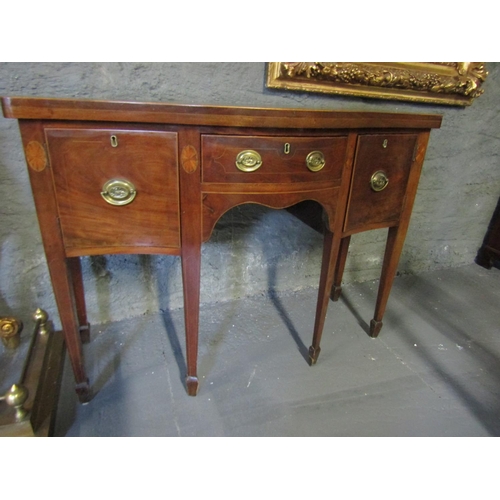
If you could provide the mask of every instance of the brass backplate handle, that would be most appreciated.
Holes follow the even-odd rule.
[[[244,172],[251,172],[255,171],[262,166],[262,159],[259,153],[253,150],[244,150],[239,153],[236,158],[236,167],[240,170]]]
[[[121,206],[126,205],[132,202],[136,196],[137,192],[134,186],[130,181],[118,179],[111,179],[104,184],[102,190],[101,195],[106,202],[112,205]]]
[[[377,192],[381,191],[386,188],[389,182],[389,180],[385,172],[381,171],[376,171],[372,176],[370,180],[370,186],[373,191]]]
[[[307,155],[306,160],[306,164],[308,169],[313,172],[317,172],[321,170],[325,165],[325,159],[323,153],[320,151],[312,151]]]

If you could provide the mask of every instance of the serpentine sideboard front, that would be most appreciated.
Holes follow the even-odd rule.
[[[317,361],[329,297],[338,298],[350,235],[370,229],[388,227],[389,231],[375,313],[371,323],[371,336],[378,335],[406,234],[431,128],[440,128],[441,116],[433,115],[183,105],[21,97],[1,98],[4,116],[18,120],[44,246],[58,310],[80,401],[85,402],[92,398],[82,353],[82,342],[90,340],[80,263],[80,256],[126,253],[180,255],[183,279],[187,366],[186,385],[188,394],[195,395],[198,389],[197,365],[201,244],[209,239],[217,220],[230,208],[245,203],[256,203],[280,210],[311,199],[321,206],[325,220],[323,253],[313,338],[309,353],[311,365]]]

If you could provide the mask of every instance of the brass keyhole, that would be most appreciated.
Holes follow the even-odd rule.
[[[117,147],[118,145],[118,140],[116,135],[112,135],[110,138],[111,146],[113,147]]]
[[[289,154],[290,152],[290,143],[285,143],[284,146],[284,154]]]

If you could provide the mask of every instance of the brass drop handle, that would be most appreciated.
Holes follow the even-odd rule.
[[[262,166],[262,159],[259,153],[253,150],[244,150],[237,154],[236,161],[236,166],[240,171],[247,172],[251,172],[255,171]]]
[[[307,155],[306,160],[306,164],[308,169],[313,172],[317,172],[321,170],[325,165],[325,159],[323,153],[320,151],[312,151]]]
[[[104,184],[102,190],[101,195],[106,202],[112,205],[121,206],[126,205],[132,202],[136,196],[137,192],[134,186],[130,181],[117,179],[111,179]]]
[[[381,191],[386,188],[389,182],[389,180],[385,172],[384,172],[380,170],[374,173],[371,178],[370,182],[370,186],[373,191],[377,192]]]

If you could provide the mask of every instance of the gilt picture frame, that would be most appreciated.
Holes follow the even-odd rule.
[[[268,88],[353,96],[368,98],[386,99],[460,106],[468,106],[485,91],[481,87],[488,74],[484,62],[395,62],[391,63],[365,62],[270,62],[267,66],[267,75],[266,84]]]

